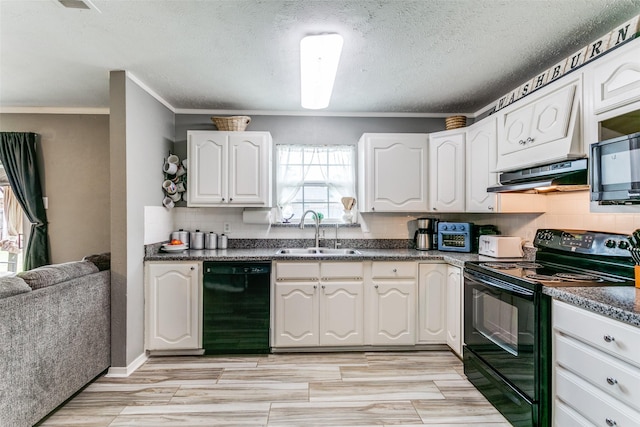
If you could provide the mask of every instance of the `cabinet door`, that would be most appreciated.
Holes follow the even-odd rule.
[[[459,267],[447,266],[447,305],[446,326],[447,324],[446,342],[452,350],[460,356],[462,356],[462,291],[461,270]]]
[[[359,148],[360,198],[362,202],[360,209],[364,212],[415,212],[424,211],[428,208],[427,177],[427,134],[363,134]]]
[[[581,75],[569,82],[559,80],[541,92],[519,108],[498,113],[498,157],[496,169],[500,171],[507,171],[551,162],[564,160],[571,157],[578,157],[584,154],[580,129],[579,108],[581,96]]]
[[[364,345],[364,333],[363,322],[364,318],[363,297],[363,282],[321,282],[320,317],[320,345],[338,346],[345,345]]]
[[[593,111],[598,114],[633,103],[640,100],[640,42],[634,41],[597,60],[588,73],[589,79],[590,91],[593,97]]]
[[[446,314],[447,264],[419,264],[419,270],[418,293],[418,317],[419,321],[418,332],[418,342],[423,343],[435,343],[442,344],[446,342]]]
[[[228,200],[227,188],[227,178],[228,174],[227,167],[227,151],[228,147],[226,132],[194,132],[188,134],[188,169],[187,200],[189,206],[203,206],[224,203]]]
[[[372,345],[414,345],[416,339],[415,335],[416,321],[416,284],[414,280],[373,280],[372,304],[373,322],[372,329]]]
[[[148,263],[147,268],[147,285],[145,306],[146,316],[146,349],[151,350],[196,349],[201,348],[201,321],[200,308],[201,300],[200,291],[201,287],[199,263]]]
[[[497,158],[497,121],[495,117],[485,119],[478,123],[471,126],[467,129],[466,142],[466,202],[465,207],[467,212],[494,212],[496,208],[496,194],[485,191],[488,187],[498,183],[498,175],[495,171]]]
[[[319,307],[318,286],[317,282],[288,282],[288,283],[275,283],[275,347],[291,347],[314,346],[319,345]]]
[[[239,133],[229,135],[229,203],[237,205],[270,205],[270,177],[271,171],[269,163],[271,147],[270,139],[268,134]]]
[[[433,212],[463,212],[465,207],[465,129],[461,130],[449,131],[430,135],[429,146],[429,194],[431,201],[430,205]]]

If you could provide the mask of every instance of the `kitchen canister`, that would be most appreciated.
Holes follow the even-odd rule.
[[[191,233],[190,240],[190,248],[195,250],[204,249],[204,233],[200,232],[200,230],[196,230],[196,231]]]
[[[179,240],[180,240],[185,244],[188,246],[189,246],[190,242],[190,232],[183,229],[179,229],[178,234],[179,232]]]
[[[205,249],[217,249],[218,245],[218,236],[215,232],[210,232],[205,235]]]
[[[228,241],[228,237],[224,234],[220,234],[218,237],[218,249],[227,249]]]

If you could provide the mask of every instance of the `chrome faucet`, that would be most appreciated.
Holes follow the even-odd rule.
[[[301,218],[300,225],[300,229],[304,229],[304,220],[306,216],[308,213],[312,213],[313,217],[315,221],[315,247],[318,248],[319,246],[319,225],[320,221],[319,216],[315,211],[311,210],[306,210],[308,211],[305,211]]]

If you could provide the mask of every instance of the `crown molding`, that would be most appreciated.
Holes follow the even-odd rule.
[[[475,117],[475,114],[467,113],[425,113],[403,112],[351,112],[309,111],[281,111],[259,110],[231,110],[209,109],[175,109],[174,114],[196,115],[200,114],[225,115],[243,115],[266,116],[296,116],[319,117],[375,117],[382,118],[386,117],[395,118],[445,118],[454,115],[463,115],[467,117]]]

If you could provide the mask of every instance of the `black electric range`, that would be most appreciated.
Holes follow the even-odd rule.
[[[634,286],[634,272],[626,235],[576,230],[541,229],[537,231],[534,244],[537,249],[535,261],[519,262],[497,260],[466,262],[464,274],[464,367],[466,376],[514,426],[550,426],[551,420],[551,299],[542,293],[543,286]]]

